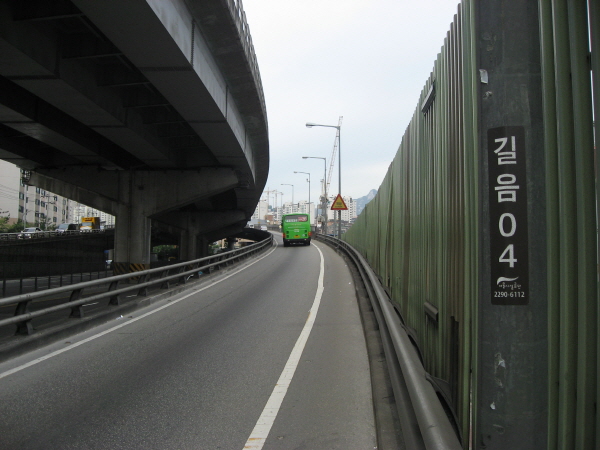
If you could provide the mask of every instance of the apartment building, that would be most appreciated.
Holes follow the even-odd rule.
[[[257,205],[256,209],[251,218],[254,224],[255,223],[260,223],[257,221],[261,221],[265,220],[265,217],[269,211],[269,206],[267,200],[263,199],[261,199]]]
[[[114,225],[115,220],[113,216],[53,193],[34,186],[28,185],[23,181],[24,171],[11,163],[0,160],[0,216],[10,216],[9,223],[15,223],[19,221],[36,225],[43,229],[53,228],[62,223],[81,223],[81,217],[100,216],[102,224]]]

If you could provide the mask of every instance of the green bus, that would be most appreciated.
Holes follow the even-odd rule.
[[[310,217],[308,214],[296,213],[288,214],[282,216],[281,226],[282,228],[284,246],[287,247],[294,243],[302,243],[305,245],[310,245],[311,237],[312,234],[311,229]]]

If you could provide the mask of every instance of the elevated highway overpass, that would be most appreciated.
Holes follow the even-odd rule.
[[[0,157],[25,169],[23,181],[116,215],[115,261],[133,267],[149,266],[151,228],[157,227],[178,235],[184,258],[192,259],[204,254],[208,242],[239,233],[252,214],[266,182],[269,160],[267,116],[257,63],[241,4],[232,0],[153,0],[109,1],[75,0],[15,2],[0,0]]]

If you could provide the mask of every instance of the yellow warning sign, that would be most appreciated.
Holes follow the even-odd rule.
[[[341,196],[341,194],[338,194],[331,207],[331,210],[348,210],[348,209],[344,201]]]

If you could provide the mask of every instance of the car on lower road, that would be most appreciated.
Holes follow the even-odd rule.
[[[27,227],[20,232],[17,237],[20,239],[31,239],[36,233],[40,233],[43,231],[38,227]]]
[[[79,230],[79,225],[74,223],[63,223],[59,225],[55,231],[58,233],[63,233],[68,231],[73,232],[78,232]]]

